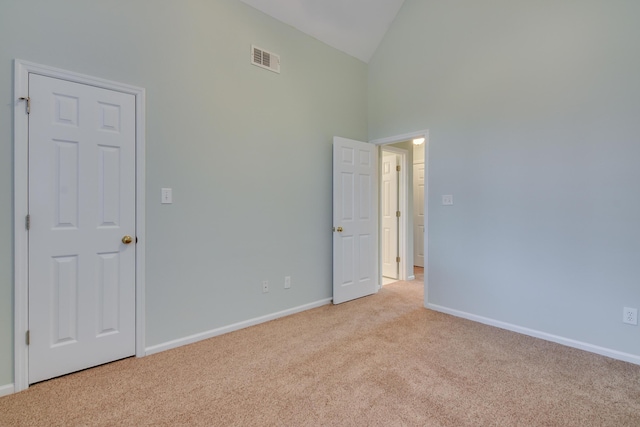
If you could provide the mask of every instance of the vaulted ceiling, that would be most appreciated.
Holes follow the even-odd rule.
[[[304,32],[329,45],[361,60],[367,64],[377,48],[402,5],[405,0],[240,0],[245,3],[271,16]]]

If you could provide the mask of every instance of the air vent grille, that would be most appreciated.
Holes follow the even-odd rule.
[[[251,62],[252,64],[269,70],[280,74],[280,59],[279,55],[264,50],[258,47],[251,45]]]

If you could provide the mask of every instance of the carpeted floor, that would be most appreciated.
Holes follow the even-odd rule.
[[[640,366],[634,365],[423,309],[421,275],[413,282],[398,282],[384,287],[377,295],[336,306],[326,306],[141,359],[128,359],[34,385],[24,392],[0,398],[0,426],[139,426],[143,425],[248,426],[629,426],[640,426]]]

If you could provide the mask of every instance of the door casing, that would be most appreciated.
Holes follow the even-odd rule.
[[[56,68],[17,59],[14,62],[14,391],[18,392],[27,389],[29,385],[28,370],[28,346],[26,342],[26,334],[28,330],[28,233],[25,226],[25,220],[28,213],[28,138],[29,124],[27,110],[27,105],[29,74],[34,73],[45,76],[98,87],[135,95],[136,129],[136,236],[138,240],[136,247],[136,357],[145,356],[145,298],[145,132],[145,89]]]

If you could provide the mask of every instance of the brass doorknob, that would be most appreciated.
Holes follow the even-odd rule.
[[[343,232],[343,228],[341,227],[337,227],[336,231],[340,233]]]
[[[127,235],[125,235],[122,239],[122,243],[127,244],[128,244],[132,243],[133,239],[131,236]]]

